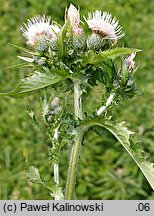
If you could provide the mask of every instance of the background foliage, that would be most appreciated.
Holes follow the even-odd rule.
[[[139,90],[144,95],[136,97],[130,101],[126,101],[116,107],[116,116],[122,120],[126,121],[128,127],[136,132],[141,142],[142,147],[145,149],[150,159],[154,162],[154,84],[153,68],[154,64],[153,58],[154,54],[154,37],[153,39],[154,21],[154,1],[138,0],[110,0],[106,1],[92,0],[77,1],[70,1],[76,6],[80,5],[81,15],[87,13],[88,11],[97,9],[110,12],[119,19],[126,35],[120,42],[126,46],[138,48],[144,51],[139,53],[136,59],[139,65],[136,75]],[[28,182],[25,176],[25,168],[29,163],[38,167],[45,180],[50,178],[47,172],[52,171],[48,163],[48,140],[33,126],[25,108],[28,104],[28,99],[0,98],[0,199],[50,199],[48,192],[44,190],[41,186],[32,184]],[[104,133],[101,137],[91,131],[87,136],[82,149],[82,153],[78,169],[77,188],[77,195],[78,199],[154,199],[154,193],[142,174],[132,160],[118,142],[109,133]],[[7,67],[22,62],[15,56],[20,53],[17,49],[9,45],[9,43],[24,45],[25,41],[20,32],[20,26],[23,21],[32,16],[40,14],[45,14],[49,15],[56,21],[63,23],[63,16],[65,8],[71,2],[64,0],[48,0],[44,1],[40,0],[8,0],[6,1],[0,0],[1,5],[0,10],[0,24],[1,28],[0,35],[0,60],[1,64],[0,69],[0,91],[13,89],[20,78],[26,75],[28,69],[7,69]],[[100,88],[96,87],[86,104],[86,109],[95,109],[95,105],[99,99]],[[65,148],[62,153],[61,168],[60,170],[63,181],[65,183],[67,167],[67,153]],[[29,97],[31,107],[40,115],[39,94],[37,93]]]

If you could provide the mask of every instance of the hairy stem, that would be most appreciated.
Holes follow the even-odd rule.
[[[68,171],[67,178],[65,194],[65,200],[72,200],[74,196],[75,185],[77,172],[78,159],[79,157],[80,149],[82,141],[83,133],[80,129],[76,131],[75,140],[71,150],[71,154],[70,158]],[[82,104],[81,97],[80,84],[79,80],[75,80],[74,83],[74,111],[75,119],[82,119]]]
[[[82,119],[82,104],[81,97],[80,84],[79,80],[75,80],[74,83],[74,114],[76,119]]]
[[[83,131],[78,131],[76,135],[74,144],[71,151],[71,155],[69,165],[67,179],[65,195],[65,200],[72,200],[74,196],[75,184],[76,180],[77,168],[79,155],[80,149],[81,144],[83,135],[82,132]]]
[[[54,181],[58,186],[59,184],[59,165],[60,164],[56,163],[54,165]]]
[[[57,162],[55,163],[54,164],[54,181],[58,186],[59,184],[59,163]],[[57,140],[58,138],[58,128],[56,128],[54,132],[54,139]],[[55,200],[59,200],[59,196],[57,196],[59,195],[55,196]]]

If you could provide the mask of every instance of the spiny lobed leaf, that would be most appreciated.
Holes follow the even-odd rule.
[[[84,60],[84,63],[87,64],[91,64],[95,65],[98,64],[107,59],[114,59],[118,57],[123,55],[127,55],[132,53],[134,52],[138,52],[142,50],[131,48],[116,48],[114,49],[113,49],[105,51],[99,51],[98,53],[92,52],[94,51],[89,51],[86,56]]]
[[[39,172],[37,168],[33,166],[30,166],[26,173],[26,176],[29,180],[30,181],[34,183],[41,184],[42,182]]]
[[[63,75],[64,76],[60,75],[59,76],[60,72],[58,72],[59,74],[55,73],[50,73],[48,72],[44,73],[36,72],[32,75],[31,76],[26,78],[22,80],[21,81],[15,89],[9,92],[5,93],[0,93],[0,96],[8,96],[19,97],[24,96],[31,92],[41,89],[59,82],[67,78],[66,72],[64,71],[65,72],[60,74],[65,74]]]
[[[154,164],[147,160],[146,156],[143,153],[142,155],[143,151],[140,150],[141,148],[137,146],[138,145],[134,143],[132,144],[136,146],[136,149],[131,147],[131,142],[130,135],[134,133],[130,131],[124,126],[124,122],[120,123],[110,122],[112,121],[101,119],[103,118],[96,118],[92,120],[83,125],[82,130],[86,131],[88,128],[97,125],[95,126],[100,126],[111,132],[117,139],[119,141],[129,154],[134,160],[141,170],[154,191]]]
[[[29,181],[31,181],[33,183],[40,184],[50,191],[50,195],[53,197],[58,197],[60,201],[61,200],[65,197],[64,196],[62,192],[62,188],[56,184],[55,183],[52,187],[48,187],[45,183],[46,182],[42,181],[41,177],[37,168],[33,166],[30,166],[25,174]]]

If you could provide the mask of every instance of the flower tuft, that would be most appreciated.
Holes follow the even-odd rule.
[[[72,4],[70,4],[70,6],[67,12],[67,16],[66,19],[69,19],[72,27],[75,29],[79,27],[80,21],[80,15],[79,10],[77,10],[75,6]]]
[[[68,10],[66,12],[66,20],[69,20],[70,21],[71,29],[70,35],[73,36],[73,46],[77,49],[82,49],[82,48],[84,49],[86,45],[86,42],[84,32],[80,25],[80,14],[78,9],[72,4],[70,4],[70,6]]]
[[[128,56],[125,60],[125,63],[130,73],[131,72],[133,71],[135,67],[135,63],[134,59],[136,55],[136,53],[132,53],[132,54]]]
[[[30,46],[34,46],[40,38],[41,37],[45,38],[49,40],[54,41],[57,39],[57,35],[56,35],[60,30],[59,26],[55,24],[51,24],[51,21],[49,17],[45,17],[45,15],[43,16],[38,16],[28,19],[27,25],[26,23],[22,23],[24,24],[20,28],[23,33],[23,35],[27,40],[27,44]]]
[[[69,20],[72,28],[73,35],[77,36],[82,35],[84,34],[82,33],[84,33],[82,28],[80,26],[80,14],[78,9],[77,11],[77,8],[72,4],[70,4],[70,6],[66,14],[66,20]]]
[[[114,17],[113,19],[111,14],[107,12],[103,12],[96,10],[97,11],[88,13],[88,17],[87,20],[84,16],[84,18],[87,23],[89,27],[90,28],[91,28],[93,32],[100,35],[104,38],[113,40],[117,40],[123,37],[124,35],[123,31],[122,33],[122,28],[119,24],[119,21]]]

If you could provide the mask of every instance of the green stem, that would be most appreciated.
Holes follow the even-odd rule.
[[[59,163],[57,162],[58,163],[54,163],[54,181],[58,186],[59,184]]]
[[[80,84],[79,80],[74,80],[74,114],[76,119],[82,119],[82,104],[81,97]]]
[[[59,161],[56,161],[58,162],[54,163],[54,181],[59,187]],[[57,140],[58,138],[58,133],[59,125],[54,131],[54,139]],[[57,195],[56,197],[55,195],[55,200],[59,200],[59,195]],[[58,157],[59,159],[59,156]]]
[[[75,185],[77,172],[77,168],[79,155],[80,151],[81,143],[82,143],[83,131],[79,130],[76,130],[75,141],[72,147],[71,154],[70,158],[68,171],[67,178],[65,194],[65,200],[72,200],[74,196]],[[75,119],[79,119],[78,118],[82,119],[82,106],[81,97],[80,84],[79,80],[75,80],[74,83],[74,111]]]
[[[74,196],[75,184],[76,180],[77,168],[79,155],[80,151],[80,147],[82,142],[83,132],[78,130],[76,135],[74,144],[71,151],[71,155],[69,165],[67,177],[67,180],[65,194],[65,200],[72,200]]]

